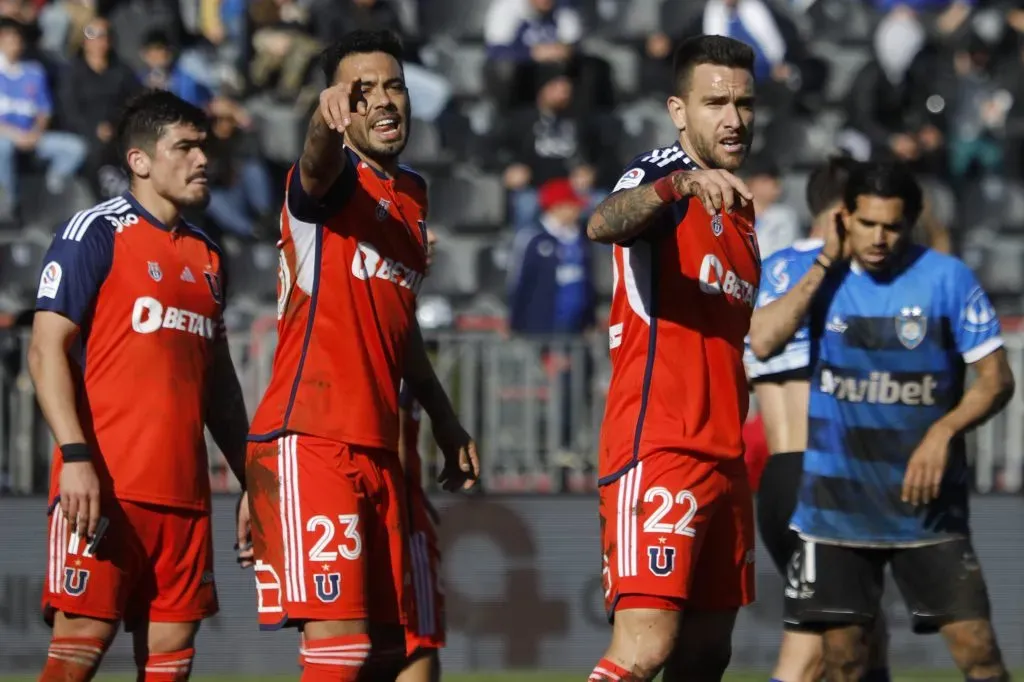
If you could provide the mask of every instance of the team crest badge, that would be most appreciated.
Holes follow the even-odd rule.
[[[896,331],[898,339],[905,348],[912,350],[919,346],[925,337],[927,326],[927,319],[922,310],[919,306],[902,307],[899,314],[895,319]]]
[[[387,218],[391,204],[391,201],[386,199],[380,199],[380,200],[376,208],[376,212],[375,216],[378,221],[383,221]]]
[[[154,281],[158,282],[162,280],[163,275],[162,271],[158,262],[152,261],[148,261],[148,274]]]
[[[712,218],[711,223],[712,231],[714,236],[717,237],[721,235],[723,231],[723,226],[722,219],[720,214],[715,214]]]
[[[649,568],[652,574],[659,577],[665,577],[671,574],[675,567],[675,561],[676,549],[660,545],[647,546],[649,561]]]
[[[203,274],[215,302],[221,306],[223,303],[223,293],[220,276],[214,272],[205,271]]]

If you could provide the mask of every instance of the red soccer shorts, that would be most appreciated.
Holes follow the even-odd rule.
[[[98,539],[90,544],[76,534],[72,535],[56,501],[49,516],[48,578],[43,591],[43,612],[50,623],[55,611],[98,619],[123,620],[129,628],[140,622],[197,622],[218,612],[218,603],[214,581],[212,537],[210,515],[205,512],[131,502],[108,497],[102,501]]]
[[[685,603],[698,610],[724,610],[738,608],[753,602],[755,591],[754,552],[754,523],[751,492],[742,460],[731,461],[709,460],[678,452],[658,452],[643,459],[614,482],[599,488],[606,607],[611,619],[616,608],[644,606],[663,609],[667,604],[682,609]]]
[[[271,442],[249,443],[246,472],[250,500],[260,628],[273,629],[305,620],[369,620],[380,623],[404,624],[406,609],[407,551],[404,539],[405,512],[405,484],[397,453],[341,443],[313,436],[290,434]]]
[[[411,524],[409,541],[412,573],[413,610],[406,626],[406,637],[407,653],[411,654],[419,649],[439,649],[445,646],[445,625],[444,596],[440,581],[440,555],[435,514],[422,490],[418,487],[410,491],[410,506]]]

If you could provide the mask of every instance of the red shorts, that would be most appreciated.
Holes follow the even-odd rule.
[[[754,550],[754,524],[751,492],[742,461],[707,460],[676,452],[660,452],[644,458],[615,481],[599,489],[606,608],[611,619],[616,609],[640,607],[682,609],[685,603],[698,610],[724,610],[738,608],[753,602],[755,591]]]
[[[54,504],[49,516],[48,549],[48,577],[43,592],[44,613],[49,623],[55,611],[99,619],[124,621],[129,630],[134,624],[148,622],[197,622],[218,612],[218,603],[214,581],[211,521],[207,512],[136,503],[107,497],[101,504],[101,519],[96,541],[91,544],[70,531],[58,504]]]
[[[406,620],[407,549],[404,541],[405,491],[402,468],[396,453],[342,443],[312,436],[291,434],[270,442],[250,442],[247,453],[246,476],[250,502],[259,624],[268,630],[306,620],[369,620],[380,623],[404,624]]]
[[[441,560],[434,514],[422,490],[410,491],[410,507],[411,523],[409,540],[412,574],[413,611],[406,628],[407,653],[411,654],[419,649],[439,649],[445,646],[445,628],[444,595],[440,581],[440,564]]]

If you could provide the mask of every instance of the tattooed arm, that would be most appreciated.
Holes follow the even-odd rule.
[[[247,412],[241,387],[230,353],[226,337],[222,335],[215,343],[213,365],[208,385],[206,424],[215,442],[223,454],[230,468],[240,483],[243,490],[245,489],[245,460],[249,423]]]
[[[608,244],[626,242],[638,236],[647,229],[669,204],[659,196],[653,183],[616,192],[605,198],[598,206],[588,221],[587,234],[591,240]]]
[[[302,154],[298,165],[302,187],[308,196],[314,199],[322,199],[345,169],[346,157],[343,148],[345,130],[351,122],[351,113],[361,109],[366,104],[361,100],[361,81],[357,78],[347,83],[338,83],[321,91],[319,106],[312,116],[307,131]]]

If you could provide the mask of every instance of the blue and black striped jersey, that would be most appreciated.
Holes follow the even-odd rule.
[[[968,534],[968,483],[964,438],[954,439],[940,496],[927,507],[915,508],[901,501],[901,487],[909,459],[929,428],[962,400],[966,366],[1001,348],[1000,323],[990,301],[967,266],[958,259],[913,245],[896,274],[886,278],[872,276],[853,264],[831,273],[812,305],[810,335],[813,370],[809,408],[808,441],[798,506],[791,525],[803,536],[820,542],[866,546],[894,546],[923,544]]]

